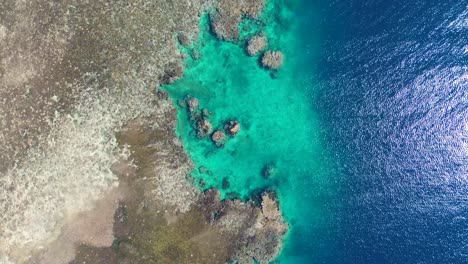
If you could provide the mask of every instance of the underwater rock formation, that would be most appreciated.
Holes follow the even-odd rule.
[[[273,163],[272,163],[265,165],[262,169],[262,176],[266,178],[269,178],[277,174],[277,170],[278,170],[275,164]]]
[[[197,98],[190,98],[189,100],[188,98],[187,104],[189,108],[189,112],[191,112],[191,113],[196,111],[197,110],[199,106],[199,102]]]
[[[216,146],[220,147],[224,145],[225,138],[225,134],[221,131],[220,130],[216,130],[212,135],[211,138],[213,142],[214,142]]]
[[[239,122],[234,120],[231,120],[227,122],[226,123],[224,126],[225,131],[232,136],[238,135],[237,134],[240,130],[240,126]]]
[[[179,33],[177,37],[180,44],[185,47],[189,47],[190,45],[190,40],[187,36],[187,35],[181,32],[182,33]]]
[[[224,40],[233,41],[238,39],[240,35],[238,26],[241,21],[242,16],[253,18],[257,18],[265,5],[264,0],[242,0],[238,1],[224,0],[219,0],[216,7],[216,10],[210,14],[211,27],[213,31],[217,37]]]
[[[284,56],[282,52],[280,51],[269,51],[265,52],[261,60],[262,65],[267,68],[276,70],[280,69],[282,65],[284,60]]]
[[[254,36],[248,40],[246,48],[247,52],[250,56],[254,56],[258,54],[264,50],[267,46],[267,38],[264,36]]]
[[[203,119],[197,122],[197,136],[201,137],[205,137],[209,134],[211,133],[212,129],[212,125],[208,120],[204,119]]]
[[[190,54],[193,59],[196,60],[200,59],[201,57],[201,55],[197,50],[193,49]]]
[[[161,85],[173,83],[173,82],[181,77],[183,73],[184,69],[181,63],[170,63],[166,68],[163,75],[160,79],[160,83]]]

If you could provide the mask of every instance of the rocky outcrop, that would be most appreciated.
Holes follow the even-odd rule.
[[[225,131],[230,135],[235,137],[240,130],[240,126],[239,122],[234,120],[231,120],[227,122],[226,123],[224,126]]]
[[[264,36],[254,36],[248,40],[246,48],[247,52],[250,56],[254,56],[258,54],[264,50],[267,46],[267,38]]]
[[[216,130],[212,135],[211,138],[213,142],[214,142],[216,146],[220,147],[224,145],[225,138],[225,134],[221,131],[220,130]]]
[[[261,60],[262,65],[266,68],[277,70],[281,68],[282,65],[284,60],[284,56],[282,52],[280,51],[269,51],[265,52]]]
[[[240,34],[238,26],[243,16],[254,18],[258,17],[260,13],[264,6],[264,0],[241,0],[237,1],[227,0],[219,0],[216,7],[216,10],[210,14],[211,28],[218,38],[225,40],[233,41],[238,39]]]

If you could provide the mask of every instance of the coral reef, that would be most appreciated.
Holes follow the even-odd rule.
[[[240,130],[240,126],[239,122],[234,120],[231,120],[227,122],[226,123],[224,126],[225,131],[230,135],[235,137]]]
[[[266,164],[262,169],[262,176],[266,178],[272,177],[278,173],[276,165],[273,163],[268,163],[270,164]]]
[[[190,39],[185,34],[181,32],[181,33],[178,34],[178,40],[181,45],[185,47],[191,46],[190,45]]]
[[[136,170],[132,173],[119,173],[119,180],[127,191],[120,199],[119,208],[115,211],[113,230],[115,238],[111,251],[104,247],[81,246],[78,250],[78,255],[72,263],[80,263],[94,259],[115,259],[122,263],[224,263],[228,262],[251,263],[254,259],[261,263],[267,263],[275,258],[282,246],[282,237],[287,229],[279,210],[278,204],[273,193],[269,192],[263,193],[260,203],[249,202],[245,203],[239,200],[221,200],[219,191],[212,189],[202,193],[190,185],[185,176],[191,167],[185,165],[189,160],[181,148],[170,139],[174,137],[168,128],[174,126],[174,123],[161,121],[161,125],[155,127],[150,120],[156,117],[151,116],[147,118],[135,120],[128,124],[118,136],[119,144],[128,146]],[[173,112],[168,108],[169,112],[160,116],[158,120],[171,120]],[[156,160],[161,161],[161,154],[174,167],[168,169],[168,164],[152,162]],[[155,195],[151,190],[157,189],[162,184],[168,190]]]
[[[246,48],[247,52],[250,56],[254,56],[258,54],[264,50],[267,46],[267,38],[264,36],[259,36],[261,35],[257,36],[254,36],[248,40]]]
[[[221,131],[220,130],[216,130],[212,135],[211,138],[213,142],[214,142],[216,146],[220,147],[224,145],[225,138],[225,134]]]
[[[281,51],[266,51],[262,57],[261,62],[264,67],[271,69],[278,70],[282,65],[284,60],[284,56]]]
[[[225,40],[233,41],[238,39],[240,35],[238,26],[241,21],[242,16],[253,18],[257,18],[265,5],[264,0],[241,0],[237,1],[225,0],[219,0],[216,7],[215,11],[210,14],[210,18],[211,24],[212,29],[218,38]]]
[[[287,227],[280,217],[272,220],[272,207],[267,197],[263,206],[237,201],[220,201],[219,196],[201,192],[192,185],[189,172],[194,166],[183,150],[175,134],[176,111],[166,93],[158,87],[176,80],[183,74],[182,57],[177,47],[177,41],[186,46],[198,32],[199,15],[210,7],[209,1],[163,1],[159,0],[113,1],[44,1],[40,0],[22,1],[4,0],[0,7],[0,145],[4,147],[0,153],[0,237],[0,262],[9,263],[218,263],[234,259],[254,258],[260,261],[271,260],[281,246],[281,235]],[[257,17],[262,1],[241,1],[235,5],[222,0],[216,5],[223,24],[233,14]],[[212,125],[202,118],[201,128],[205,136],[212,132]],[[193,100],[188,106],[189,110],[199,108]],[[266,235],[274,229],[273,221],[278,226],[275,235]],[[205,118],[210,114],[202,110],[201,117]],[[267,246],[259,240],[271,242]],[[235,9],[226,12],[228,6]]]
[[[208,120],[204,119],[203,119],[197,122],[197,135],[200,137],[205,137],[211,133],[212,129],[212,125]]]
[[[198,108],[199,107],[199,103],[198,99],[194,98],[190,98],[187,102],[188,107],[189,105],[189,110],[191,113],[195,112]]]
[[[184,71],[183,66],[180,62],[176,62],[174,63],[169,63],[165,68],[164,73],[160,78],[160,84],[163,85],[173,83],[173,82],[181,77]]]

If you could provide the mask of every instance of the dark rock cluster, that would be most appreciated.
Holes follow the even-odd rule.
[[[181,108],[187,107],[188,112],[190,120],[196,132],[197,137],[202,138],[206,138],[209,134],[212,141],[215,145],[219,147],[223,147],[227,140],[226,133],[232,137],[236,136],[240,130],[240,123],[235,120],[230,120],[225,123],[222,129],[216,129],[213,133],[213,126],[209,120],[209,116],[212,114],[205,108],[200,110],[200,104],[198,99],[193,97],[188,96],[183,100],[179,100],[178,103]]]

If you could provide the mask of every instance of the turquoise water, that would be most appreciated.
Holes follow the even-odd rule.
[[[236,43],[221,41],[214,37],[209,28],[209,19],[205,16],[201,22],[201,35],[191,48],[185,51],[189,54],[193,48],[202,56],[198,59],[188,58],[186,62],[186,70],[182,79],[166,87],[179,109],[177,132],[182,139],[185,148],[198,168],[191,173],[201,188],[218,188],[226,198],[237,197],[248,199],[266,188],[271,188],[277,191],[283,214],[290,225],[290,229],[281,260],[299,261],[295,258],[294,242],[303,241],[300,236],[313,236],[314,230],[322,228],[328,223],[326,215],[322,208],[321,199],[330,187],[328,179],[329,170],[322,145],[317,115],[313,110],[311,103],[315,90],[314,83],[309,79],[314,66],[305,63],[315,52],[313,48],[304,49],[298,38],[300,23],[296,16],[298,6],[296,1],[271,0],[260,18],[262,22],[246,20],[240,25],[242,39]],[[176,102],[183,99],[187,96],[198,98],[201,106],[211,113],[209,119],[214,128],[222,129],[226,120],[238,120],[242,129],[235,137],[228,140],[223,148],[216,147],[209,138],[201,139],[197,138],[186,109]],[[286,57],[283,66],[279,71],[270,71],[260,67],[259,56],[249,57],[245,50],[245,42],[251,35],[263,32],[268,37],[269,49],[282,51]],[[274,176],[267,178],[262,175],[263,167],[272,164],[275,168]],[[308,35],[308,41],[318,41],[318,35]],[[309,257],[315,253],[308,252]]]

